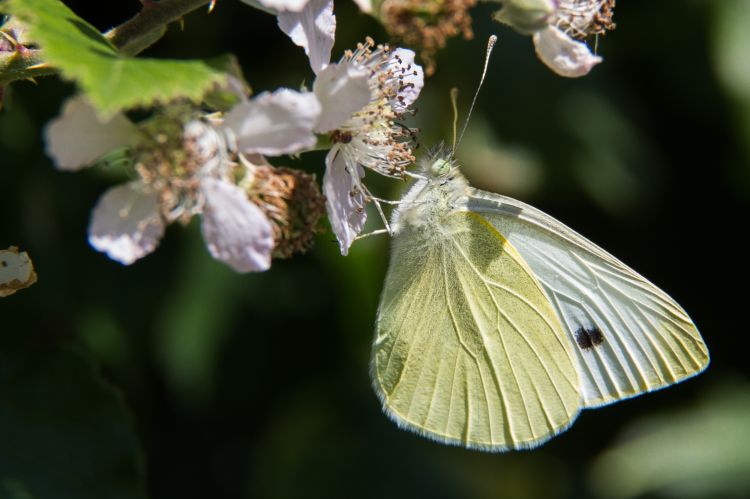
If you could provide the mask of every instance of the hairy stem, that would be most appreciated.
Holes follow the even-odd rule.
[[[0,85],[6,84],[16,80],[25,79],[55,74],[56,70],[45,64],[40,50],[36,49],[24,49],[11,52],[0,52]]]
[[[149,46],[160,38],[164,33],[167,25],[180,19],[187,14],[210,3],[210,0],[162,0],[158,2],[146,2],[142,10],[134,17],[104,34],[119,50],[128,55],[135,55]]]

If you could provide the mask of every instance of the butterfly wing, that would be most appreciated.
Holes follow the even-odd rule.
[[[664,292],[606,252],[553,218],[528,205],[504,196],[473,190],[467,206],[471,212],[481,213],[517,249],[542,285],[560,317],[575,352],[585,407],[595,407],[664,387],[697,374],[708,366],[709,356],[705,343],[687,313]]]
[[[402,426],[439,441],[489,450],[530,447],[543,442],[568,427],[579,411],[579,383],[570,345],[555,313],[542,289],[521,257],[505,239],[482,217],[472,213],[461,212],[446,216],[439,234],[400,233],[393,240],[390,265],[381,299],[371,360],[372,381],[387,414]]]

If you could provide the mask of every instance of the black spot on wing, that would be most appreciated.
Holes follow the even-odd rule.
[[[598,346],[604,342],[604,338],[603,334],[599,328],[593,326],[588,328],[580,327],[575,333],[575,338],[578,345],[581,349],[586,350]]]

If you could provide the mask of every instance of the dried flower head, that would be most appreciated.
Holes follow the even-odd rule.
[[[262,160],[256,160],[257,164],[249,165],[250,174],[247,182],[247,190],[250,200],[260,208],[272,225],[274,238],[274,248],[273,257],[278,258],[288,258],[296,254],[304,253],[312,247],[315,235],[318,231],[319,221],[325,210],[325,199],[322,195],[314,176],[300,170],[283,167],[275,167]]]
[[[420,55],[426,64],[425,72],[428,76],[433,74],[436,66],[434,59],[435,53],[446,45],[448,39],[460,35],[467,39],[474,38],[471,26],[472,21],[469,10],[476,4],[476,0],[383,0],[380,9],[380,18],[388,33],[396,39],[402,41],[407,45],[420,48]]]

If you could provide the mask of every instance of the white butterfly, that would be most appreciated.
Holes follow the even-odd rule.
[[[596,407],[670,385],[700,373],[710,362],[706,345],[686,312],[669,296],[608,253],[553,218],[520,201],[471,188],[454,163],[451,151],[441,147],[423,162],[423,177],[414,184],[392,215],[392,246],[390,264],[381,297],[371,358],[371,378],[385,411],[397,424],[440,442],[493,451],[534,447],[569,427],[582,409]]]

